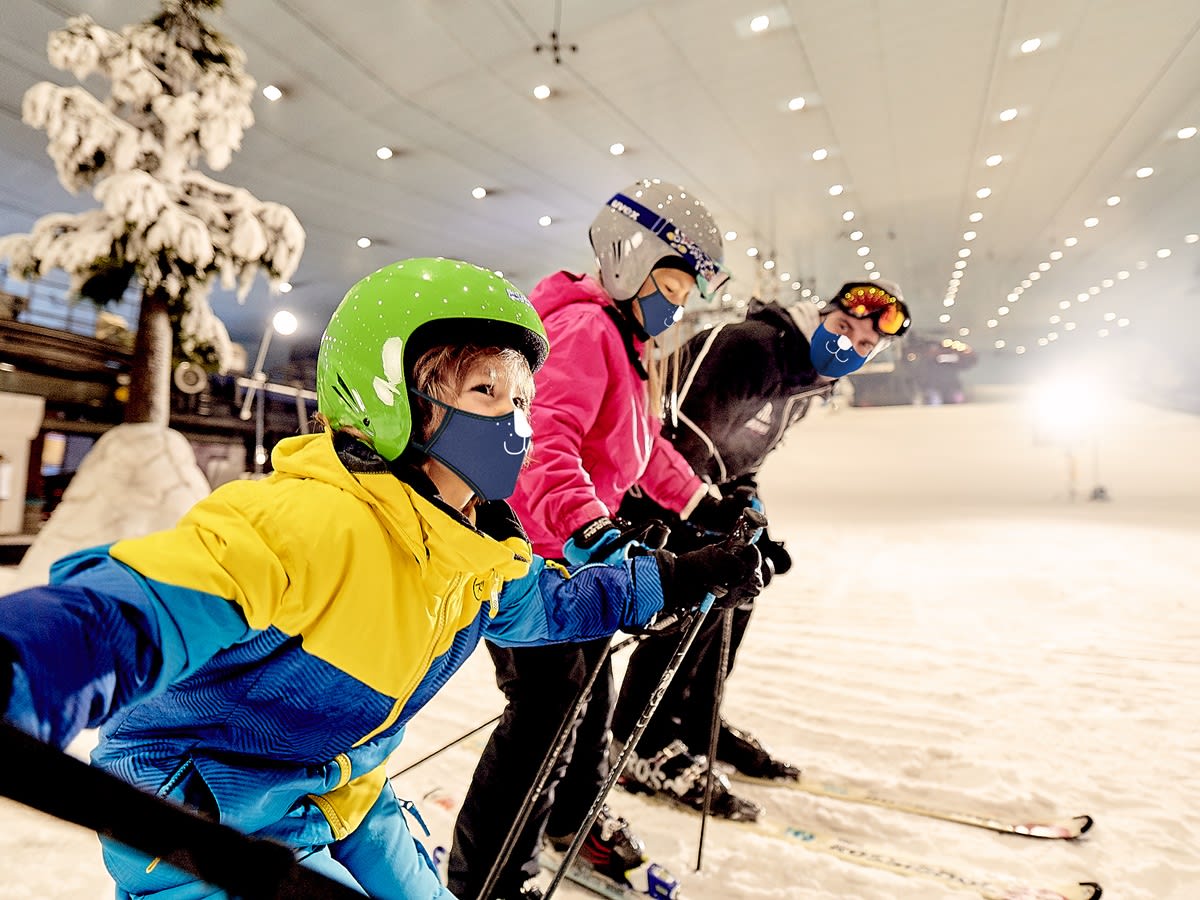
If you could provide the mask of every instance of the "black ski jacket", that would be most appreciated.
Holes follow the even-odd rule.
[[[668,415],[663,431],[700,477],[717,485],[752,475],[782,439],[787,428],[805,416],[814,397],[830,395],[836,382],[819,376],[810,363],[809,338],[818,321],[816,309],[807,305],[789,310],[775,303],[753,305],[743,321],[723,324],[693,336],[681,349],[679,357],[677,416]]]

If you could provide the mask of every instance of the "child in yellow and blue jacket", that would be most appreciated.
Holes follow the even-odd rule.
[[[0,598],[0,707],[8,721],[61,748],[84,727],[102,728],[92,763],[156,795],[199,809],[246,833],[284,842],[304,864],[372,897],[423,900],[451,897],[409,829],[383,769],[412,717],[461,665],[482,637],[510,647],[578,641],[645,626],[663,610],[695,606],[711,586],[743,583],[757,560],[718,548],[678,557],[660,551],[613,566],[586,566],[571,573],[536,556],[506,502],[529,447],[532,376],[549,351],[541,321],[522,293],[491,272],[454,260],[416,259],[383,268],[354,285],[333,315],[322,340],[318,364],[318,405],[328,431],[284,440],[274,451],[271,477],[227,484],[199,503],[171,530],[74,554],[55,564],[50,584]],[[105,839],[103,856],[121,897],[178,900],[226,895],[186,873]]]

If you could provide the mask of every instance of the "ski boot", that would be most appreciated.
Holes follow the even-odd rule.
[[[799,780],[801,773],[800,769],[774,757],[766,749],[754,736],[733,726],[722,719],[717,748],[717,763],[727,763],[747,778],[766,780]]]
[[[598,874],[620,886],[659,900],[676,900],[679,895],[679,882],[667,870],[648,859],[642,840],[634,835],[625,819],[616,815],[604,804],[581,847],[576,863],[583,863]],[[546,837],[554,851],[562,853],[568,850],[574,835]]]
[[[708,765],[706,757],[691,754],[683,742],[677,739],[650,757],[640,757],[636,751],[630,756],[618,783],[629,792],[662,796],[695,811],[703,811]],[[757,821],[762,813],[762,807],[748,799],[737,796],[731,791],[728,776],[714,769],[710,811],[713,816],[740,821]]]

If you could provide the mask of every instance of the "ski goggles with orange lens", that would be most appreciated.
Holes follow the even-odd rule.
[[[911,319],[907,308],[903,301],[875,285],[864,284],[851,286],[841,292],[834,301],[841,310],[856,318],[871,320],[877,332],[883,336],[892,337],[902,336],[911,325]]]

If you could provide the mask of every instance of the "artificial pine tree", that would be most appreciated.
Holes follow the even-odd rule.
[[[245,71],[243,51],[207,27],[200,16],[219,7],[221,0],[163,0],[159,16],[114,33],[82,15],[49,36],[48,55],[51,63],[82,80],[97,72],[111,80],[110,96],[102,102],[82,87],[36,84],[24,95],[24,122],[46,131],[60,182],[72,193],[88,187],[103,206],[78,214],[54,213],[41,217],[30,233],[0,238],[0,258],[9,258],[13,273],[35,279],[58,267],[70,274],[74,291],[100,304],[116,299],[136,280],[143,292],[125,424],[107,432],[83,461],[63,499],[6,586],[10,589],[45,581],[51,562],[68,552],[168,527],[210,489],[185,438],[168,429],[172,353],[220,370],[229,358],[228,336],[206,301],[214,277],[244,300],[260,267],[274,286],[292,276],[303,249],[305,232],[290,208],[256,199],[248,190],[218,182],[194,168],[203,159],[213,171],[225,168],[253,119],[250,104],[255,84]]]
[[[243,301],[260,266],[274,286],[292,276],[302,252],[306,234],[295,216],[285,205],[257,200],[248,190],[216,181],[195,168],[202,158],[213,171],[227,167],[253,117],[250,105],[255,83],[245,70],[242,50],[208,27],[201,14],[220,7],[220,0],[164,0],[159,16],[112,32],[85,15],[69,19],[66,27],[49,35],[48,56],[52,64],[82,80],[97,72],[112,81],[109,97],[102,102],[82,87],[39,82],[26,92],[22,112],[25,123],[46,131],[60,182],[73,193],[88,187],[103,206],[79,214],[51,213],[38,220],[31,233],[0,238],[0,258],[8,257],[14,275],[35,279],[58,267],[70,274],[73,291],[102,305],[120,297],[135,278],[142,289],[142,299],[125,421],[167,424],[172,355],[198,362],[210,369],[224,369],[230,356],[227,332],[211,311],[207,298],[214,277]]]

